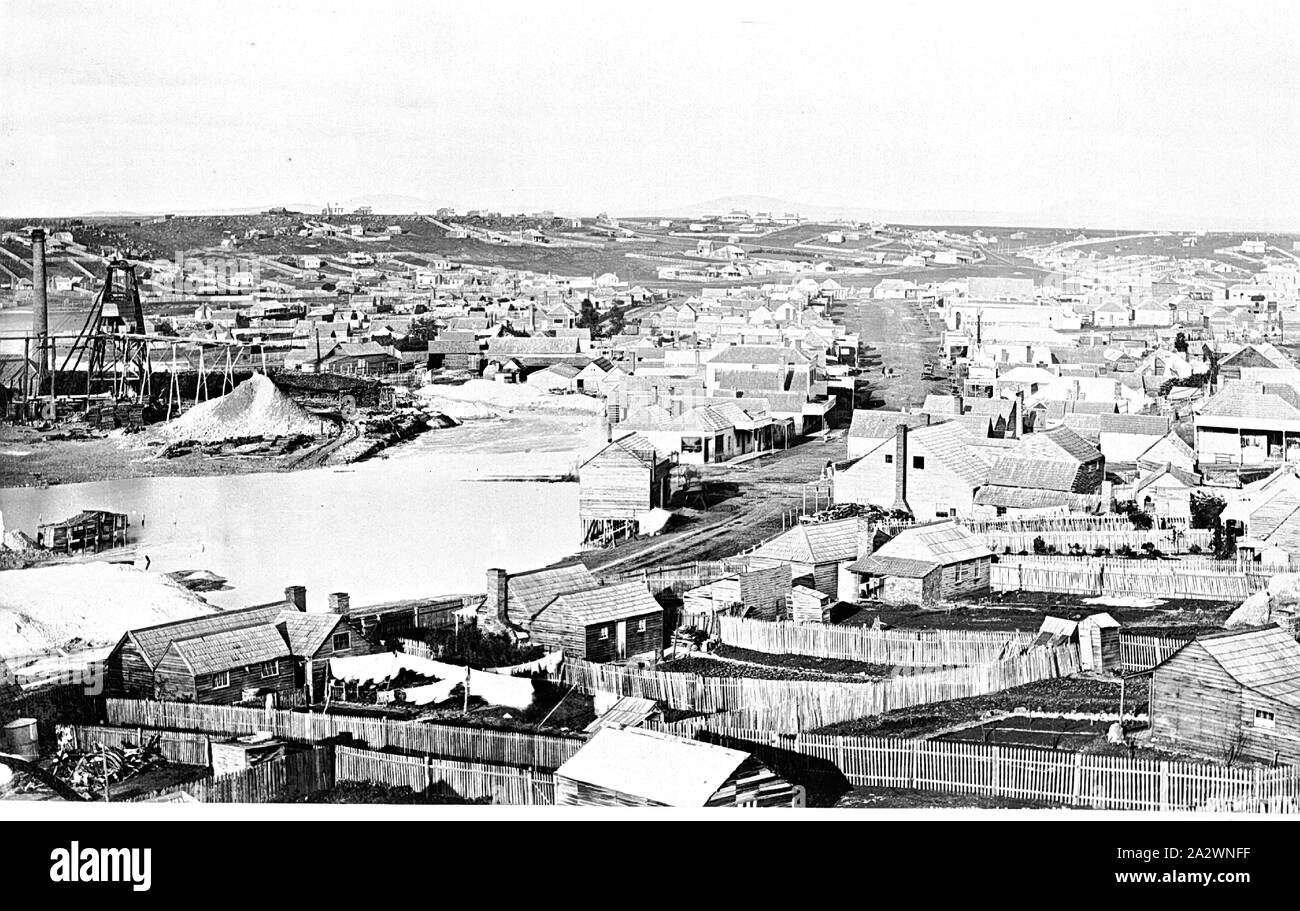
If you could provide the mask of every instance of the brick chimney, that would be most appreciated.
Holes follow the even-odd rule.
[[[906,499],[907,489],[908,427],[906,423],[899,423],[896,427],[895,480],[895,499],[891,509],[897,510],[912,511]]]
[[[306,587],[298,585],[294,585],[285,587],[285,602],[288,607],[304,612],[307,610],[306,593]]]
[[[508,625],[508,575],[504,569],[490,567],[487,571],[487,604],[493,606],[492,615]]]
[[[328,596],[329,612],[346,616],[350,615],[350,597],[348,593],[340,592],[336,593],[332,593]]]

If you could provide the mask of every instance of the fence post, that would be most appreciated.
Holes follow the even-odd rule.
[[[1161,811],[1169,811],[1169,765],[1167,760],[1161,760],[1159,764],[1159,807]]]
[[[993,796],[1001,796],[1001,751],[998,746],[992,745],[990,754],[992,763],[991,786],[991,792]]]
[[[1074,752],[1073,772],[1070,801],[1070,805],[1077,806],[1080,804],[1080,798],[1082,791],[1082,782],[1083,772],[1082,765],[1083,757],[1082,753]]]
[[[917,782],[917,769],[919,758],[920,741],[913,740],[909,742],[910,748],[909,752],[908,773],[908,789],[915,789]]]

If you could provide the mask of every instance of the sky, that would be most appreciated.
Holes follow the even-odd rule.
[[[106,211],[178,212],[347,201],[371,194],[395,194],[461,208],[645,215],[731,195],[760,195],[809,206],[843,206],[876,213],[1023,215],[1021,223],[1074,224],[1110,219],[1127,226],[1223,230],[1300,230],[1300,4],[1287,0],[1234,4],[1157,0],[1073,3],[1011,2],[666,2],[657,4],[494,0],[168,3],[145,0],[0,0],[0,214],[56,216]]]

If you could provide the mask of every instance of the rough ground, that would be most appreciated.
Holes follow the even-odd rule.
[[[1062,809],[1047,802],[969,794],[956,794],[883,787],[859,787],[843,795],[834,805],[836,809]]]

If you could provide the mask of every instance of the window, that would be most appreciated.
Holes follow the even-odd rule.
[[[1254,726],[1264,728],[1275,728],[1275,715],[1273,712],[1257,709],[1254,711]]]
[[[949,510],[946,508],[936,508],[936,517],[941,518],[949,518]]]
[[[913,456],[912,461],[912,467],[915,469],[924,469],[925,465],[925,460],[923,456]]]
[[[278,665],[278,660],[271,660],[273,661],[263,662],[260,667],[260,674],[263,679],[269,678],[277,676],[279,672]]]
[[[350,634],[346,632],[334,634],[332,641],[332,647],[334,651],[340,651],[350,648]]]
[[[892,453],[886,453],[884,456],[884,460],[885,464],[893,464],[894,457]]]
[[[223,688],[229,686],[229,671],[212,674],[211,683],[212,688]]]
[[[637,624],[637,632],[642,633],[646,632],[647,626],[647,621],[644,619],[640,619]]]
[[[602,627],[600,630],[599,637],[601,640],[605,640],[609,638],[609,627]]]
[[[966,580],[967,567],[963,564],[956,564],[954,567],[954,584],[961,584]]]

